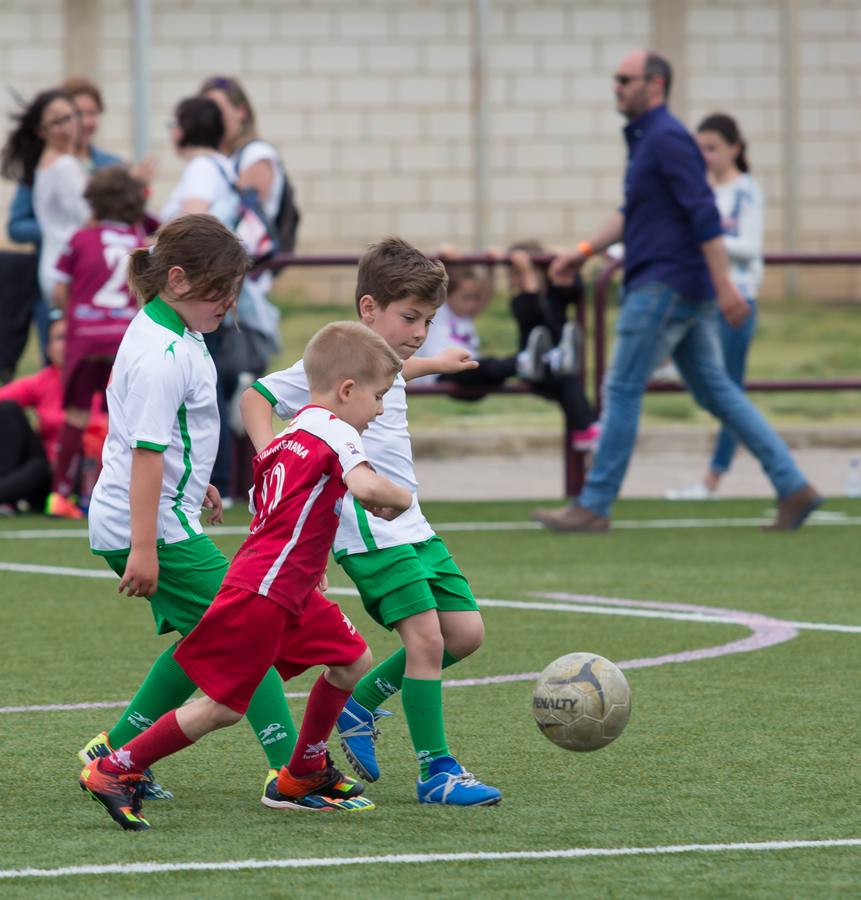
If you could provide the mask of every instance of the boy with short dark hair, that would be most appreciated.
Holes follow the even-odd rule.
[[[194,629],[178,645],[174,658],[206,696],[163,715],[156,723],[122,747],[86,765],[79,784],[106,808],[113,819],[126,830],[146,830],[150,824],[141,816],[139,786],[151,764],[188,746],[210,731],[236,723],[246,711],[255,690],[271,665],[287,680],[317,664],[329,667],[313,686],[292,758],[280,771],[274,796],[267,795],[267,805],[279,808],[357,811],[375,808],[361,794],[364,786],[354,782],[347,791],[344,777],[331,763],[326,742],[357,680],[371,666],[370,650],[347,617],[316,588],[323,578],[345,491],[375,515],[394,519],[411,505],[411,493],[381,476],[368,465],[360,434],[383,409],[382,401],[403,363],[381,338],[357,322],[340,322],[327,325],[310,340],[304,356],[309,381],[310,403],[298,411],[286,429],[254,458],[253,518],[248,537],[238,551],[213,602]]]
[[[368,782],[380,778],[375,752],[377,706],[400,690],[407,723],[420,768],[417,789],[419,802],[464,806],[496,804],[502,798],[499,791],[478,781],[453,758],[447,746],[442,704],[441,670],[475,651],[482,642],[484,630],[480,612],[467,581],[421,512],[416,495],[417,487],[406,415],[405,379],[432,373],[462,371],[476,366],[465,351],[453,347],[430,359],[410,359],[426,338],[429,325],[446,295],[447,277],[443,264],[431,260],[407,243],[393,236],[371,246],[359,262],[355,303],[360,320],[384,339],[405,363],[404,376],[399,375],[385,398],[385,413],[371,424],[363,440],[373,468],[410,492],[411,507],[394,522],[368,517],[361,503],[347,494],[333,547],[336,560],[356,584],[369,616],[388,629],[397,631],[404,646],[360,680],[337,723],[343,747],[354,769]],[[257,449],[269,443],[272,435],[272,407],[281,418],[289,418],[308,401],[307,371],[300,361],[289,369],[263,377],[243,394],[241,405],[247,431]]]

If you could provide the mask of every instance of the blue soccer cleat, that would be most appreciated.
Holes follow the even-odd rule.
[[[502,799],[500,791],[496,788],[485,785],[468,772],[451,756],[442,756],[431,760],[427,780],[417,779],[417,792],[420,803],[463,806],[485,806],[497,804]]]
[[[342,748],[351,766],[362,780],[373,783],[379,779],[380,773],[374,746],[379,734],[376,724],[377,718],[383,717],[383,713],[379,714],[371,712],[350,697],[336,722]]]

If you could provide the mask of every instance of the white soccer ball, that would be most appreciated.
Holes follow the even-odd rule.
[[[589,653],[573,653],[558,658],[548,665],[541,674],[534,689],[532,707],[538,727],[552,742],[565,749],[576,751],[591,751],[604,747],[620,735],[626,726],[630,712],[630,691],[626,678],[618,667],[603,657]]]

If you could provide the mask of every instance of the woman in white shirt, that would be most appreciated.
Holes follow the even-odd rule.
[[[89,207],[83,196],[87,177],[84,167],[74,154],[79,136],[79,117],[71,99],[58,89],[39,93],[19,117],[17,126],[10,134],[3,150],[2,171],[5,177],[16,179],[33,189],[33,205],[42,235],[39,263],[39,285],[43,297],[51,298],[55,281],[54,267],[66,242],[90,217]]]
[[[738,385],[743,386],[748,350],[754,334],[757,315],[757,295],[763,272],[764,196],[759,184],[750,176],[746,153],[746,143],[735,120],[727,114],[708,115],[698,126],[696,137],[706,162],[709,180],[723,224],[725,244],[730,258],[732,280],[747,300],[752,312],[743,325],[737,328],[731,327],[721,315],[719,323],[720,337],[727,372]],[[713,497],[721,479],[730,467],[737,445],[736,437],[724,426],[720,431],[709,467],[701,483],[667,493],[668,499],[707,499]]]
[[[237,302],[236,315],[240,330],[226,323],[221,329],[221,345],[213,353],[219,377],[219,402],[222,413],[222,434],[212,478],[224,497],[231,497],[228,473],[232,470],[232,428],[240,436],[244,434],[237,402],[244,389],[265,372],[271,359],[280,349],[280,312],[269,300],[273,279],[272,271],[267,270],[246,276]],[[285,173],[277,149],[259,137],[253,105],[242,87],[234,78],[212,77],[202,84],[200,94],[219,106],[224,124],[224,133],[220,146],[223,153],[229,157],[237,175],[237,187],[243,191],[251,189],[256,193],[263,213],[273,227],[278,216],[287,182]],[[236,490],[243,492],[241,484]]]
[[[224,135],[224,125],[219,108],[213,101],[200,97],[190,97],[179,102],[169,127],[176,151],[185,164],[179,181],[162,209],[161,217],[164,222],[181,215],[196,213],[211,213],[230,227],[238,208],[238,197],[234,187],[235,175],[232,163],[219,149]]]

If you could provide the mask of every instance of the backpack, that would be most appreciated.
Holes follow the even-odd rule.
[[[232,230],[244,245],[254,264],[266,261],[280,250],[280,239],[274,224],[267,217],[257,191],[253,188],[240,188],[230,176],[216,159],[207,155],[227,182],[237,201],[235,211],[231,211],[230,216],[225,218],[224,224]]]
[[[269,253],[270,257],[278,252],[293,253],[295,249],[301,214],[295,202],[295,193],[283,165],[279,158],[278,162],[283,178],[283,186],[274,221],[271,229],[277,240],[278,247]],[[240,149],[236,159],[236,170],[240,170],[243,151],[253,142],[253,140]],[[273,270],[278,271],[284,266],[279,266]]]

